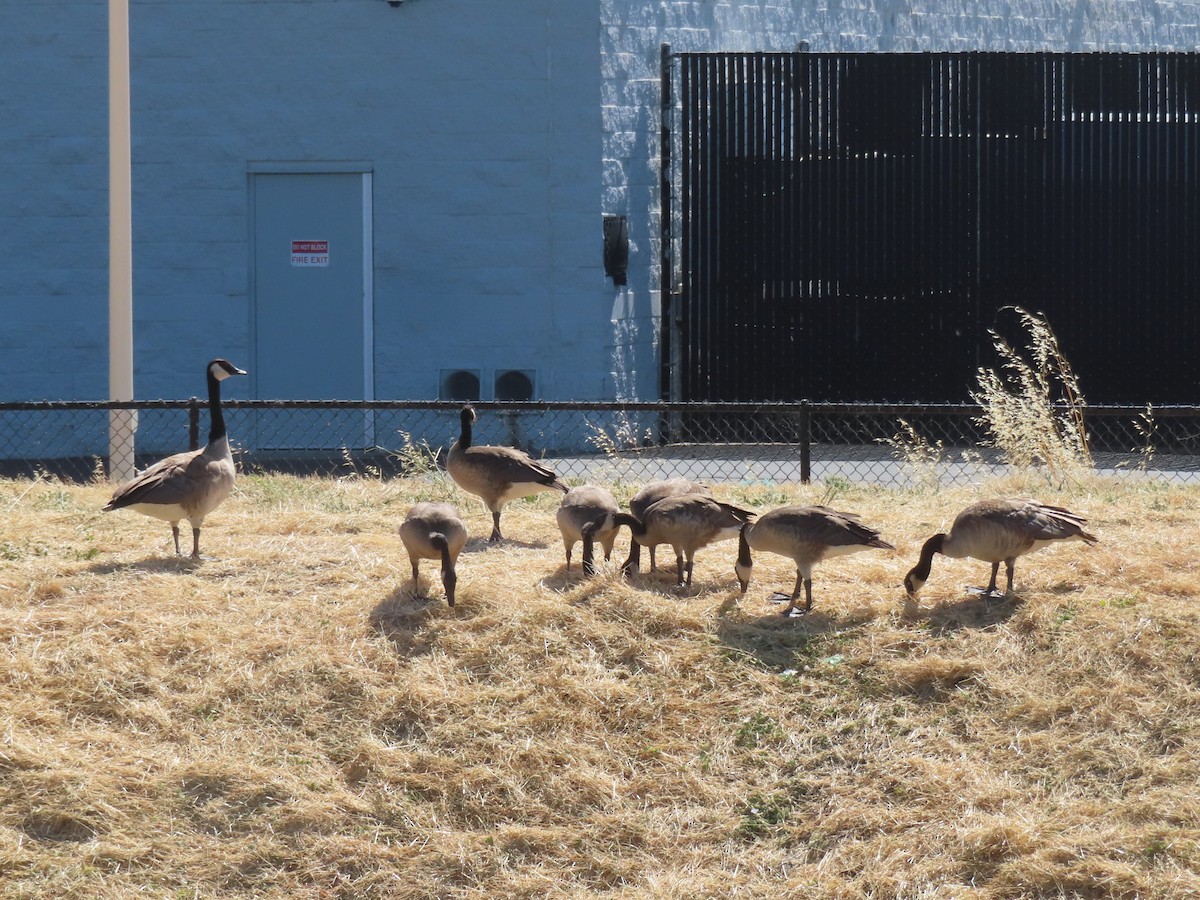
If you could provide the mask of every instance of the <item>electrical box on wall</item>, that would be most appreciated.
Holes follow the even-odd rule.
[[[603,258],[606,276],[612,277],[614,285],[623,286],[627,284],[627,274],[629,251],[628,224],[627,216],[603,216]]]

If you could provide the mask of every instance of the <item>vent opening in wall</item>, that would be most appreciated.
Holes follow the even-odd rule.
[[[481,381],[479,370],[442,370],[439,399],[443,400],[464,401],[479,401]]]
[[[527,401],[533,399],[534,389],[534,370],[507,370],[496,373],[494,396],[496,401]]]

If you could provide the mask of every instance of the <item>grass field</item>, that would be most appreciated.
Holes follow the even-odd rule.
[[[442,480],[240,478],[235,494],[206,523],[201,564],[173,559],[167,525],[129,512],[100,514],[107,487],[0,481],[0,640],[5,657],[0,762],[0,897],[522,898],[809,898],[1200,897],[1200,625],[1197,602],[1200,487],[1094,481],[1050,492],[1029,481],[920,493],[844,487],[831,504],[860,514],[898,548],[833,560],[816,570],[813,614],[784,620],[765,597],[793,585],[788,561],[760,554],[748,595],[737,595],[732,541],[700,551],[691,592],[673,589],[673,554],[662,547],[663,573],[624,582],[617,571],[629,534],[594,578],[565,572],[551,494],[507,508],[504,545],[484,544],[491,522],[482,505]],[[1100,545],[1058,545],[1017,562],[1017,597],[989,604],[964,591],[987,580],[987,564],[938,558],[918,606],[898,587],[924,541],[972,498],[1032,495],[1086,514]],[[456,500],[474,536],[459,564],[458,606],[447,610],[434,564],[422,564],[424,599],[414,596],[396,528],[412,501],[434,497]],[[764,509],[786,502],[822,500],[822,486],[718,488],[718,496]],[[622,501],[638,486],[615,486]]]

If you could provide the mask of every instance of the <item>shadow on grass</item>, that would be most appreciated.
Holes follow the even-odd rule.
[[[752,657],[768,669],[788,670],[800,668],[827,646],[830,637],[861,625],[873,617],[867,605],[861,612],[838,617],[832,616],[815,604],[813,611],[803,615],[783,616],[769,598],[744,597],[735,593],[724,601],[718,611],[717,637],[721,645],[741,655]],[[730,618],[727,613],[736,608],[747,614],[745,618]],[[755,611],[763,607],[771,609],[767,615],[754,615]]]
[[[468,540],[461,552],[466,554],[485,552],[492,549],[513,548],[536,550],[545,549],[551,545],[545,542],[528,542],[505,537],[493,544],[487,537],[473,537]]]
[[[198,560],[188,556],[157,556],[129,562],[93,563],[86,568],[87,573],[103,575],[137,571],[151,573],[192,572],[198,569],[206,562],[216,561],[215,559],[204,557]]]
[[[546,589],[560,594],[569,593],[595,579],[599,578],[603,579],[606,574],[604,569],[599,569],[594,575],[584,575],[582,567],[577,561],[572,564],[570,571],[566,569],[565,564],[557,567],[552,573],[542,577],[539,581],[540,585]]]
[[[969,628],[986,629],[1008,620],[1023,606],[1025,601],[1016,593],[1010,595],[990,598],[982,595],[969,596],[956,600],[945,600],[927,607],[907,597],[904,601],[904,617],[912,621],[925,622],[933,633],[947,633]]]
[[[401,656],[412,658],[428,654],[436,643],[438,635],[436,621],[447,614],[453,617],[460,607],[449,608],[442,593],[434,594],[419,588],[415,593],[409,580],[372,608],[368,618],[368,625],[388,639]]]

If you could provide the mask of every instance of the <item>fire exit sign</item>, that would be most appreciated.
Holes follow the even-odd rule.
[[[291,245],[291,266],[296,267],[327,267],[329,263],[329,240],[292,240]]]

